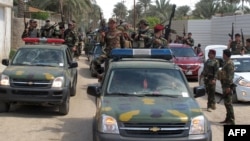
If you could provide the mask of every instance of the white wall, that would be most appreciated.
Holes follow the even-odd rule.
[[[12,11],[11,9],[13,4],[13,0],[0,0],[0,60],[2,60],[4,58],[8,58],[11,46],[11,16]],[[4,68],[4,67],[1,63],[0,68],[0,73]]]

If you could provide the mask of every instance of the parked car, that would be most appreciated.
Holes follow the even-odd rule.
[[[95,71],[93,70],[94,64],[93,66],[93,61],[97,58],[103,53],[102,46],[101,47],[100,43],[96,43],[89,53],[89,63],[91,75],[92,77],[96,77],[97,75]],[[104,70],[104,64],[102,64],[101,67],[101,69],[96,71],[98,71],[98,73],[102,73]]]
[[[170,43],[169,46],[173,53],[175,57],[173,59],[174,63],[175,63],[181,68],[185,75],[188,79],[194,79],[198,80],[198,72],[200,68],[203,61],[202,57],[197,56],[197,55],[192,47],[188,46],[189,45],[182,44]]]
[[[233,81],[236,86],[236,88],[234,92],[233,93],[233,97],[232,101],[235,103],[239,101],[244,102],[249,102],[250,100],[250,54],[247,54],[243,55],[232,55],[231,58],[233,61],[235,66],[235,70],[234,77]],[[214,45],[212,48],[216,50],[216,57],[221,63],[223,50],[227,48],[227,46],[219,45]],[[221,84],[219,80],[217,80],[216,83],[216,90],[215,88],[216,93],[221,94],[222,94],[222,89]],[[202,78],[199,82],[199,85],[204,85],[203,79]],[[205,50],[206,54],[209,50],[209,47],[211,50],[211,46],[208,46]],[[199,77],[204,67],[202,66],[199,72]],[[219,66],[222,67],[222,66],[223,65]]]
[[[59,114],[66,115],[69,111],[69,107],[70,97],[76,95],[77,75],[77,71],[78,63],[74,61],[70,50],[66,45],[62,44],[65,41],[61,39],[31,38],[25,38],[24,40],[27,44],[19,48],[11,60],[7,59],[2,59],[2,64],[6,66],[1,75],[0,80],[0,112],[8,112],[11,104],[15,103],[52,106],[59,108]]]
[[[115,58],[111,58],[103,79],[99,84],[88,86],[87,93],[97,98],[96,103],[97,107],[95,116],[93,120],[93,141],[149,141],[153,140],[170,141],[192,141],[196,140],[203,141],[212,141],[212,134],[210,122],[207,120],[195,99],[197,97],[205,96],[205,88],[201,86],[194,87],[193,92],[190,88],[187,80],[179,66],[166,59],[173,53],[168,49],[113,49],[110,56]]]

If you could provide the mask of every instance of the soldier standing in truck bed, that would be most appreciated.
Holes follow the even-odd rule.
[[[233,56],[234,55],[238,54],[238,55],[243,53],[241,52],[245,49],[244,48],[241,41],[241,35],[238,33],[236,33],[235,36],[235,40],[234,41],[230,40],[229,41],[228,46],[228,50],[229,48]]]

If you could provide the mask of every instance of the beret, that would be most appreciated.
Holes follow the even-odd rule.
[[[210,48],[209,53],[211,53],[215,55],[216,54],[216,50],[212,49],[211,50]]]
[[[157,24],[154,28],[155,31],[159,31],[164,29],[164,26],[160,24]]]

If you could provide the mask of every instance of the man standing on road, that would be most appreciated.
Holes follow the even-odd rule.
[[[215,59],[216,51],[212,49],[210,49],[208,53],[208,55],[209,59],[205,62],[203,71],[202,72],[200,77],[202,77],[204,78],[204,82],[206,89],[207,95],[208,93],[207,110],[208,112],[212,112],[211,111],[216,109],[215,94],[215,88],[217,76],[217,74],[219,67],[219,62]]]
[[[231,55],[231,53],[229,49],[225,49],[224,51],[223,49],[223,54],[224,64],[220,73],[221,79],[220,77],[222,87],[224,100],[224,104],[226,109],[226,117],[224,121],[220,122],[221,123],[225,124],[234,125],[235,123],[235,119],[234,112],[232,104],[232,87],[231,87],[233,83],[234,73],[234,64],[232,60],[230,59]]]

